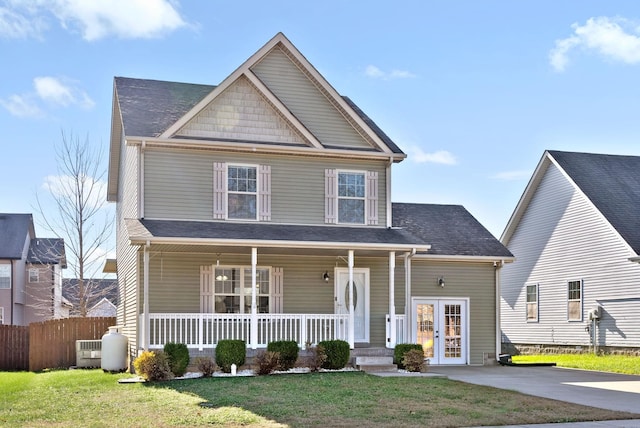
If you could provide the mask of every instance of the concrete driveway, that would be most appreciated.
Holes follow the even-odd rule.
[[[640,376],[625,375],[551,367],[497,366],[433,366],[428,370],[433,374],[442,374],[453,380],[505,389],[513,390],[526,394],[606,409],[636,413],[640,413]]]

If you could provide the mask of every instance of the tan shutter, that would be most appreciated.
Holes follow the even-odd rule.
[[[325,223],[333,224],[337,223],[337,198],[336,193],[337,189],[336,178],[336,169],[325,169]]]
[[[367,221],[368,225],[378,225],[378,171],[367,171],[367,190],[366,199]]]
[[[222,162],[215,162],[213,165],[213,219],[226,219],[226,195],[227,191],[226,168],[226,164]]]
[[[214,313],[213,306],[214,297],[213,288],[213,267],[209,265],[200,266],[200,313]]]
[[[271,280],[272,290],[272,300],[273,298],[272,307],[273,313],[284,313],[283,302],[283,290],[284,286],[283,279],[283,268],[279,267],[272,267],[272,276]]]
[[[259,194],[259,205],[260,209],[259,218],[260,221],[271,221],[271,169],[270,165],[260,165],[259,168],[260,179],[259,181],[260,185]]]

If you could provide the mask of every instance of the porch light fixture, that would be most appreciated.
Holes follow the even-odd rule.
[[[437,280],[437,284],[441,287],[444,287],[445,286],[445,282],[444,277],[439,277]]]
[[[326,282],[328,283],[330,279],[330,275],[329,277],[328,271],[325,271],[322,276],[322,279]]]

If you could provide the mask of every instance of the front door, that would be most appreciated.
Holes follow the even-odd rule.
[[[369,269],[363,268],[353,268],[353,280],[352,291],[354,310],[354,342],[369,343]],[[349,273],[347,268],[337,268],[335,274],[335,314],[349,314]]]
[[[467,300],[413,298],[413,321],[414,319],[413,335],[416,339],[415,343],[422,344],[426,358],[430,359],[430,364],[467,364]]]

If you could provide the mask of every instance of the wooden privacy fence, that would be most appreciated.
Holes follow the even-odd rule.
[[[29,326],[22,326],[0,325],[0,370],[27,370],[29,366]]]
[[[67,368],[76,364],[76,340],[99,340],[108,331],[108,327],[115,325],[116,321],[115,317],[87,317],[85,318],[66,318],[30,324],[29,329],[29,371],[37,371],[46,368]]]

